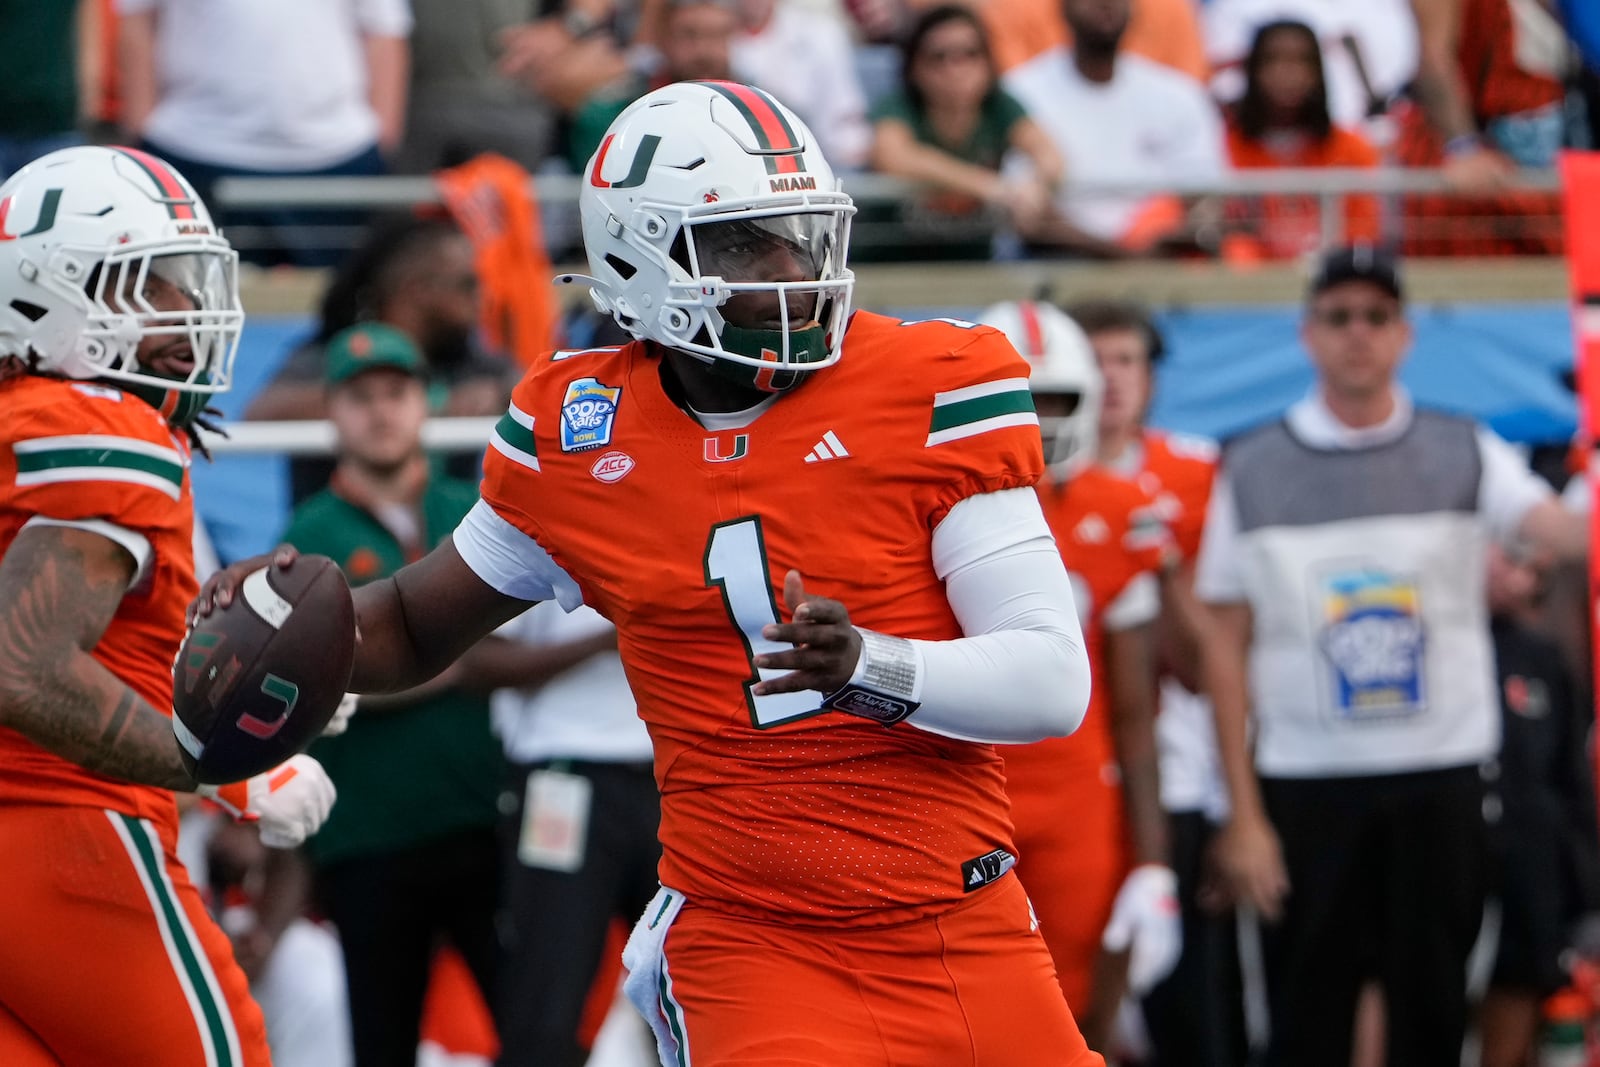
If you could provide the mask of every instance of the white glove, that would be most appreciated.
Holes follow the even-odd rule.
[[[195,793],[215,802],[238,821],[258,823],[262,843],[268,847],[285,849],[297,847],[318,830],[330,813],[336,798],[336,790],[320,763],[302,753],[271,770],[241,782],[220,786],[201,786]]]
[[[1169,867],[1152,864],[1137,867],[1129,873],[1116,896],[1111,916],[1102,936],[1102,947],[1108,951],[1119,952],[1131,949],[1128,970],[1129,990],[1133,996],[1142,996],[1174,970],[1182,951],[1182,922],[1177,896],[1177,877]]]
[[[341,735],[348,729],[349,721],[356,711],[359,703],[359,694],[353,693],[346,693],[342,698],[333,715],[325,727],[320,736],[325,737],[332,737]]]

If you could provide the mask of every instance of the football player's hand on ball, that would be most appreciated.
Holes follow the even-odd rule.
[[[790,669],[791,673],[757,683],[751,690],[756,695],[811,690],[826,694],[834,693],[850,681],[861,655],[862,638],[850,621],[847,609],[837,600],[806,594],[800,572],[790,569],[785,578],[784,599],[791,616],[791,623],[767,625],[761,634],[765,639],[793,644],[794,649],[755,656],[755,666],[764,669]]]
[[[224,608],[231,604],[245,578],[252,573],[270,565],[287,570],[300,555],[293,545],[281,544],[271,553],[248,558],[234,563],[213,573],[203,584],[197,596],[190,604],[187,615],[187,624],[192,630],[197,619],[210,615],[215,608]]]
[[[203,786],[195,791],[201,796],[214,801],[237,820],[257,822],[262,843],[273,848],[295,848],[319,829],[330,813],[336,798],[336,790],[320,763],[311,757],[301,754],[293,757],[275,769],[240,782],[221,786]]]

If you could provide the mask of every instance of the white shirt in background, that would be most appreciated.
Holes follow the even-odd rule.
[[[555,759],[571,759],[598,762],[650,762],[653,748],[615,650],[590,657],[534,690],[499,689],[491,697],[492,726],[504,745],[507,757],[512,763],[532,763]],[[498,637],[533,645],[554,645],[595,636],[612,629],[612,625],[591,608],[581,607],[568,614],[554,601],[540,603],[495,631]]]
[[[771,17],[759,33],[736,32],[731,43],[731,66],[735,79],[760,87],[794,110],[814,133],[825,156],[837,171],[860,169],[866,164],[872,138],[865,96],[855,64],[855,51],[844,22],[837,13],[802,5],[793,0],[777,0]]]
[[[1210,0],[1200,8],[1207,59],[1217,72],[1212,87],[1218,99],[1229,103],[1242,95],[1245,83],[1242,67],[1258,27],[1269,22],[1288,19],[1305,23],[1317,34],[1322,46],[1331,114],[1336,124],[1363,129],[1368,108],[1368,90],[1361,78],[1354,55],[1358,52],[1372,88],[1382,99],[1392,97],[1414,78],[1418,64],[1418,33],[1408,0]],[[1368,135],[1381,132],[1366,126]]]
[[[1523,457],[1506,441],[1487,428],[1479,427],[1476,435],[1482,469],[1477,505],[1490,538],[1500,544],[1511,544],[1524,517],[1532,507],[1554,495],[1549,485],[1530,469]],[[1243,602],[1247,596],[1240,572],[1237,515],[1225,467],[1215,481],[1196,570],[1196,592],[1201,600],[1214,603]],[[1396,386],[1396,405],[1388,419],[1376,426],[1358,429],[1347,427],[1331,412],[1318,391],[1291,406],[1286,417],[1294,436],[1312,447],[1330,449],[1354,449],[1379,446],[1398,439],[1411,425],[1415,410],[1408,392]]]
[[[1073,225],[1098,238],[1114,242],[1125,235],[1149,197],[1074,194],[1074,184],[1145,183],[1165,174],[1203,181],[1221,178],[1227,169],[1222,118],[1216,107],[1195,79],[1138,55],[1123,53],[1117,57],[1114,78],[1104,85],[1083,78],[1067,49],[1057,48],[1031,59],[1004,75],[1003,84],[1048,134],[1065,158],[1068,178],[1057,205]]]
[[[376,143],[379,121],[368,101],[364,36],[408,37],[413,20],[406,0],[116,0],[120,15],[154,12],[157,101],[142,133],[152,143],[183,156],[213,164],[255,170],[316,170],[350,159]]]

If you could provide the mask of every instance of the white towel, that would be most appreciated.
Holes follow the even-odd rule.
[[[623,985],[623,992],[648,1023],[654,1035],[663,1067],[677,1067],[686,1062],[678,1037],[662,1003],[663,986],[670,983],[665,978],[664,944],[667,932],[686,901],[681,892],[663,886],[654,897],[631,933],[624,950],[623,961],[628,973]]]

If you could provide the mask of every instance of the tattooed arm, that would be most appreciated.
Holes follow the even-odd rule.
[[[0,725],[12,728],[48,750],[97,773],[175,790],[192,790],[195,783],[183,767],[179,748],[166,715],[147,703],[89,654],[103,635],[135,573],[135,562],[128,550],[104,535],[73,527],[41,526],[25,528],[0,558]]]

